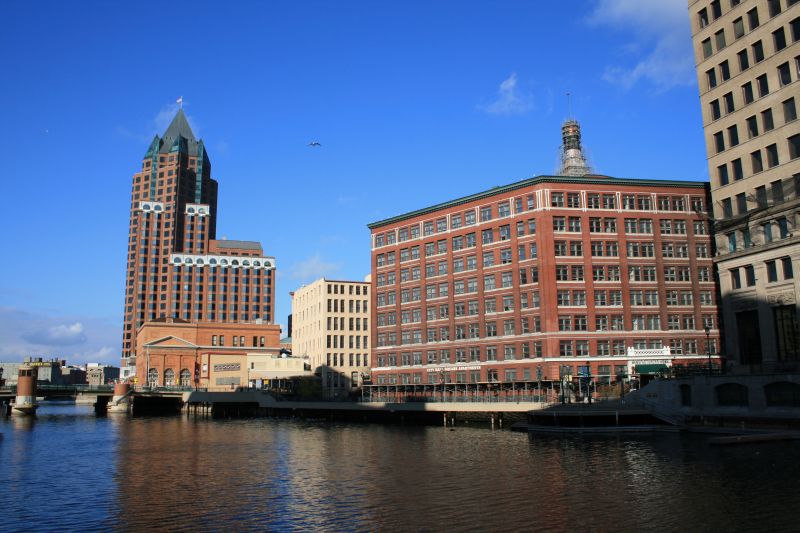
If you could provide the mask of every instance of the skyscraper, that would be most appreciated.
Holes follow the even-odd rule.
[[[256,321],[270,324],[274,316],[274,258],[264,256],[261,244],[248,241],[216,240],[217,182],[211,178],[211,164],[203,141],[195,138],[184,113],[180,108],[162,137],[155,136],[144,156],[141,170],[133,175],[125,293],[122,367],[135,367],[136,333],[145,322],[175,318],[191,322],[216,322],[231,323]]]
[[[717,251],[715,262],[718,269],[727,357],[738,370],[770,371],[800,369],[800,327],[798,323],[800,295],[800,125],[797,108],[800,102],[800,0],[689,0],[689,7],[711,184]]]

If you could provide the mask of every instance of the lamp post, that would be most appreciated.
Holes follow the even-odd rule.
[[[440,381],[442,388],[442,402],[446,401],[445,400],[445,371],[441,369],[440,374]]]
[[[712,373],[712,366],[710,346],[710,327],[706,324],[704,328],[707,340],[706,344],[708,361],[708,372],[710,376]]]

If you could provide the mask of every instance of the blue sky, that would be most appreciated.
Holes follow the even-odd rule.
[[[597,172],[620,177],[707,180],[707,168],[685,0],[439,1],[170,2],[159,8],[131,2],[32,2],[13,0],[0,3],[0,98],[0,154],[4,205],[0,213],[0,360],[26,355],[55,355],[74,361],[119,361],[130,182],[154,133],[162,133],[175,111],[179,95],[196,134],[206,142],[219,189],[218,237],[260,241],[278,265],[277,322],[284,324],[291,308],[288,292],[318,277],[361,279],[369,272],[369,222],[555,170],[562,123],[567,114],[565,93],[572,92],[572,112],[582,125],[585,145]],[[323,144],[319,149],[305,146],[314,139]]]

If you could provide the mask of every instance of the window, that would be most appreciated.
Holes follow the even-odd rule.
[[[783,239],[789,237],[788,226],[788,221],[786,217],[781,217],[776,220],[779,231],[779,236]]]
[[[779,82],[781,86],[784,86],[790,84],[792,80],[791,79],[790,66],[788,62],[785,62],[777,67]]]
[[[739,144],[738,132],[738,128],[735,124],[727,129],[728,133],[729,144],[731,147],[735,146]]]
[[[733,289],[741,289],[741,281],[739,269],[732,269],[730,271],[731,285]]]
[[[780,260],[782,265],[783,275],[784,279],[793,279],[793,269],[791,259],[790,257],[785,257]]]
[[[767,206],[767,194],[765,186],[760,186],[755,188],[756,194],[756,199],[758,207],[762,208]]]
[[[753,51],[753,58],[755,63],[759,63],[759,62],[763,61],[764,57],[763,45],[760,40],[754,43],[751,47]]]
[[[722,81],[726,81],[731,78],[730,77],[730,71],[729,64],[727,60],[726,60],[719,64]]]
[[[737,54],[740,71],[746,71],[749,67],[749,61],[747,49],[743,49]]]
[[[733,177],[735,181],[740,180],[744,178],[742,161],[739,157],[731,162],[733,170]]]
[[[765,262],[767,273],[767,280],[769,283],[778,281],[776,261],[767,261]]]
[[[785,122],[789,122],[793,121],[797,119],[797,114],[794,96],[786,101],[782,102],[784,117]]]
[[[747,128],[748,138],[753,138],[759,135],[758,124],[757,119],[755,115],[747,118],[746,121]]]
[[[773,116],[771,108],[765,110],[761,113],[762,119],[762,127],[765,132],[774,129],[774,125]]]
[[[723,216],[726,218],[731,218],[732,216],[732,201],[730,198],[726,198],[722,200]]]
[[[769,94],[769,86],[767,77],[766,73],[756,78],[757,83],[759,92],[759,97],[763,97]]]
[[[708,13],[706,8],[701,9],[697,14],[699,27],[702,28],[706,27],[708,25],[709,21]]]
[[[713,0],[710,5],[712,13],[713,19],[715,20],[720,17],[722,13],[721,8],[720,0]]]
[[[717,167],[717,173],[720,186],[721,185],[725,185],[729,183],[728,166],[724,164]],[[662,221],[662,234],[663,232],[663,222],[666,221]]]
[[[767,159],[767,163],[769,168],[775,167],[779,164],[779,160],[777,146],[776,144],[772,144],[766,147]]]
[[[746,214],[748,210],[747,207],[747,203],[745,193],[740,193],[736,195],[736,202],[738,214]]]
[[[716,99],[709,103],[711,112],[712,120],[718,120],[721,116],[721,110],[719,101],[720,100]]]
[[[768,9],[770,17],[774,17],[781,12],[781,5],[780,0],[768,0],[767,5],[768,3]]]
[[[749,27],[751,31],[759,26],[759,20],[757,8],[753,8],[752,10],[748,11],[747,15]]]
[[[712,47],[711,40],[712,39],[708,38],[704,40],[703,40],[701,44],[704,59],[709,57],[712,55],[713,51]]]
[[[743,95],[743,100],[745,104],[753,103],[754,99],[754,95],[751,82],[748,82],[741,86]]]
[[[564,207],[564,194],[561,192],[551,192],[551,207]]]
[[[719,153],[725,150],[725,144],[723,132],[718,132],[714,134],[714,140],[716,152]]]
[[[763,165],[762,158],[760,150],[751,153],[751,159],[752,171],[754,174],[763,171]]]
[[[771,190],[773,199],[773,203],[776,204],[780,203],[784,201],[783,189],[781,180],[777,180],[771,183]]]
[[[737,39],[743,36],[745,32],[744,24],[743,19],[740,17],[733,21],[733,25],[734,37]]]
[[[787,46],[787,43],[784,29],[782,27],[772,33],[775,50],[777,52],[783,49]]]
[[[726,93],[723,97],[725,103],[725,107],[726,113],[730,113],[736,110],[735,109],[733,94],[730,92]]]
[[[789,147],[789,157],[793,160],[800,157],[800,134],[796,134],[788,138],[787,140]]]
[[[793,42],[800,40],[800,16],[790,22],[791,31],[792,37]]]
[[[718,51],[722,49],[726,46],[726,42],[724,28],[714,34],[715,39],[715,43]]]

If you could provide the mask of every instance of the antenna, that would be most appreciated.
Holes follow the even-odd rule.
[[[567,106],[568,114],[568,118],[572,118],[571,107],[571,94],[570,92],[566,92]]]

